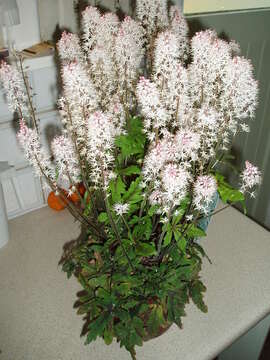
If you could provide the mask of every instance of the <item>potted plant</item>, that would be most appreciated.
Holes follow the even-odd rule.
[[[63,260],[63,269],[69,277],[75,275],[82,287],[78,302],[78,313],[85,316],[86,344],[101,336],[108,345],[115,339],[136,359],[135,346],[141,346],[144,341],[160,335],[174,323],[181,327],[186,305],[191,299],[204,313],[208,309],[202,298],[206,288],[200,278],[202,259],[206,254],[197,239],[204,236],[210,217],[214,214],[218,197],[226,204],[244,202],[246,194],[254,195],[253,190],[261,181],[260,171],[248,161],[240,177],[240,187],[235,188],[228,184],[220,169],[222,164],[230,158],[230,143],[238,132],[250,130],[245,120],[255,115],[258,88],[250,61],[238,55],[240,47],[234,42],[227,42],[219,38],[214,30],[200,31],[189,41],[187,23],[177,7],[173,6],[168,11],[167,2],[138,0],[135,20],[127,16],[122,21],[113,13],[102,13],[95,7],[88,6],[82,14],[82,36],[64,32],[57,46],[61,61],[62,95],[58,103],[63,129],[63,134],[52,141],[53,158],[42,148],[28,80],[20,56],[17,64],[21,71],[14,66],[1,63],[0,74],[11,109],[19,114],[20,122],[18,140],[37,175],[43,178],[84,229],[85,237],[76,243]]]

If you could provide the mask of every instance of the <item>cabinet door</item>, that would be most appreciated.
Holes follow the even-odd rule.
[[[35,93],[34,102],[38,113],[50,110],[55,109],[56,105],[56,102],[58,98],[57,75],[56,67],[44,67],[46,68],[36,69],[29,72],[29,80],[30,80]]]
[[[0,124],[5,122],[11,119],[12,118],[12,114],[11,114],[7,104],[5,96],[3,91],[0,85]]]
[[[33,175],[32,171],[24,157],[16,138],[16,133],[18,126],[18,122],[12,119],[12,114],[9,113],[4,97],[0,94],[0,105],[5,105],[0,107],[0,161],[7,161],[16,168],[12,177],[6,178],[2,181],[4,196],[9,219],[27,212],[38,208],[46,204],[46,196],[44,196],[40,180]],[[53,110],[57,99],[56,82],[56,71],[53,66],[29,71],[29,80],[33,88],[33,92],[38,94],[34,99],[37,110],[37,116],[40,121],[41,140],[47,152],[50,152],[50,142],[54,136],[60,132],[60,124],[57,112]]]
[[[14,176],[3,179],[2,183],[4,195],[8,218],[10,219],[23,214],[30,211],[41,207],[46,204],[43,198],[43,194],[40,180],[34,176],[30,167],[26,168],[17,170],[14,174]]]

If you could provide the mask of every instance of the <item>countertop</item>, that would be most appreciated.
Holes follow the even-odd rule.
[[[62,253],[62,246],[79,235],[79,229],[67,212],[56,213],[47,207],[10,221],[11,240],[0,252],[0,338],[1,360],[123,360],[130,360],[129,354],[116,343],[108,347],[100,340],[86,347],[80,335],[83,323],[81,317],[77,315],[73,307],[79,287],[74,279],[68,280],[57,265]],[[208,255],[212,260],[212,266],[205,260],[202,274],[203,280],[207,286],[206,302],[209,309],[208,314],[203,314],[191,304],[186,309],[187,316],[183,320],[184,330],[179,330],[175,325],[161,337],[144,344],[143,348],[137,348],[138,360],[208,360],[212,359],[235,340],[270,313],[270,233],[233,208],[228,208],[213,218],[208,230],[208,236],[202,242]]]

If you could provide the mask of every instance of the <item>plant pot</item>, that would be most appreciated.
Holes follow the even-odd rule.
[[[156,332],[152,332],[148,331],[148,329],[146,325],[145,328],[145,335],[143,337],[143,341],[149,341],[153,339],[163,335],[166,331],[168,331],[172,324],[171,322],[167,322],[162,326],[160,326],[158,330]]]
[[[217,206],[219,199],[219,195],[217,191],[216,193],[209,205],[207,210],[208,210],[209,215],[205,217],[198,221],[198,225],[202,230],[206,231],[210,223],[212,216],[212,214],[215,210]],[[198,242],[198,239],[197,240]]]

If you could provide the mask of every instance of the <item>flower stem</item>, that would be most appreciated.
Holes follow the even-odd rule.
[[[19,58],[20,69],[23,79],[25,87],[28,100],[30,108],[31,115],[33,124],[33,126],[38,133],[37,119],[36,121],[35,111],[32,101],[32,97],[30,93],[30,89],[28,80],[23,68],[22,58],[21,56],[17,57]]]
[[[125,225],[128,231],[130,237],[133,242],[134,243],[135,243],[134,239],[132,235],[131,230],[124,216],[121,216],[121,218],[122,218]]]
[[[133,271],[135,271],[135,269],[126,251],[122,242],[121,237],[119,233],[116,225],[113,219],[112,214],[110,210],[110,206],[106,194],[104,194],[105,200],[106,211],[113,230],[120,245],[127,259],[129,264]]]

